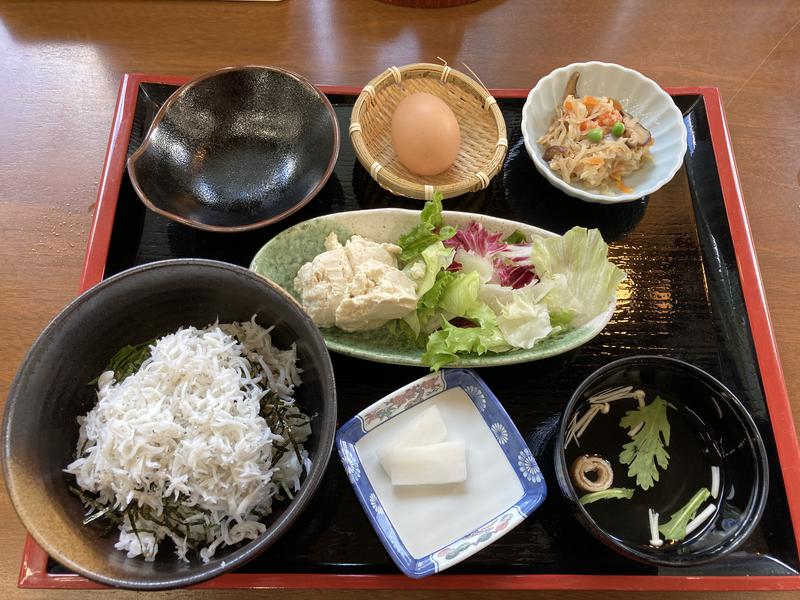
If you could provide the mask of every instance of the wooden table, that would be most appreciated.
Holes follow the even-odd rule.
[[[797,93],[800,88],[800,2],[706,2],[695,0],[644,3],[612,2],[587,10],[585,1],[485,0],[453,9],[406,9],[371,0],[286,0],[279,2],[104,1],[1,2],[0,9],[0,311],[3,335],[0,347],[0,396],[3,400],[25,352],[41,329],[76,293],[120,74],[130,71],[191,75],[232,64],[272,64],[298,71],[317,83],[362,85],[387,66],[446,58],[452,65],[469,64],[489,87],[528,87],[557,66],[588,59],[624,63],[667,86],[714,85],[721,89],[783,365],[796,420],[800,413],[800,321],[796,320],[800,275],[800,197],[798,190],[800,145]],[[56,594],[15,589],[24,533],[4,493],[0,497],[0,588],[4,597],[85,597],[86,592]],[[296,592],[269,593],[280,598],[400,596],[389,592]],[[408,595],[423,598],[463,598],[463,593],[422,592]],[[163,593],[163,597],[211,595],[195,591]],[[224,599],[248,595],[232,591],[213,595]],[[590,593],[560,595],[580,599]],[[778,599],[778,593],[753,596]]]

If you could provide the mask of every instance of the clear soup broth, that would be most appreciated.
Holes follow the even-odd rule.
[[[579,439],[579,447],[573,439],[564,450],[568,467],[581,455],[598,455],[610,462],[613,472],[613,488],[632,488],[634,492],[632,499],[604,499],[585,505],[586,510],[600,528],[630,546],[648,546],[650,538],[648,512],[651,508],[659,514],[659,524],[663,525],[701,488],[712,489],[712,466],[720,467],[719,489],[724,491],[724,477],[720,449],[707,433],[707,428],[698,416],[689,409],[691,399],[675,397],[645,386],[640,386],[645,393],[645,403],[650,404],[658,395],[676,408],[667,407],[667,417],[670,428],[670,440],[666,449],[669,454],[668,469],[658,469],[659,479],[646,491],[636,485],[636,478],[628,475],[628,465],[620,463],[620,454],[625,444],[631,441],[627,429],[620,426],[620,421],[628,411],[634,411],[639,405],[635,398],[627,398],[608,402],[610,409],[607,414],[597,413]],[[714,514],[682,541],[688,541],[701,535],[714,520]],[[588,399],[577,408],[578,420],[584,414],[589,406]],[[571,482],[579,498],[588,493],[576,487],[571,478]],[[720,502],[710,497],[702,506],[712,502],[719,508]]]

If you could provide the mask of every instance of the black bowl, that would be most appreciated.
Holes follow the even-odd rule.
[[[738,547],[755,528],[763,512],[768,492],[768,463],[762,439],[752,419],[743,405],[722,383],[700,369],[682,361],[660,356],[634,356],[610,363],[591,374],[574,393],[564,413],[556,442],[555,465],[559,485],[581,523],[602,542],[627,557],[650,564],[666,566],[693,566],[714,560]],[[610,403],[611,413],[597,415],[581,437],[579,450],[573,443],[565,449],[565,437],[573,415],[593,395],[606,389],[628,385],[645,390],[649,404],[657,394],[678,408],[667,410],[671,430],[669,467],[665,470],[659,469],[661,479],[647,491],[641,490],[627,474],[627,466],[620,464],[618,456],[623,444],[631,440],[619,425],[620,415],[636,407],[635,400],[619,400]],[[711,465],[719,466],[721,474],[720,489],[717,499],[710,498],[703,504],[714,503],[717,509],[705,523],[679,543],[671,543],[655,548],[649,545],[648,508],[660,509],[659,523],[663,525],[701,486],[711,490]],[[614,473],[613,487],[635,488],[631,500],[606,500],[583,506],[569,476],[569,467],[575,455],[599,454],[611,462]]]
[[[96,581],[115,586],[142,589],[160,589],[194,584],[234,568],[258,555],[284,534],[308,504],[326,469],[335,434],[336,402],[334,378],[329,355],[317,327],[294,300],[273,283],[241,267],[209,260],[183,259],[152,263],[117,274],[78,297],[47,326],[30,350],[9,390],[3,427],[3,464],[5,481],[15,509],[26,528],[51,557],[68,568]],[[313,434],[305,445],[314,464],[291,502],[275,502],[264,534],[241,546],[222,549],[205,565],[193,554],[190,563],[180,562],[166,542],[153,563],[127,556],[113,547],[116,536],[99,537],[104,526],[82,526],[84,507],[68,489],[69,479],[62,469],[73,460],[78,436],[76,417],[86,413],[97,400],[89,384],[119,348],[168,333],[183,325],[204,326],[215,321],[249,320],[254,314],[262,326],[274,325],[272,337],[276,347],[285,348],[296,342],[302,381],[295,398],[306,413],[313,416]]]
[[[158,111],[144,141],[128,161],[128,171],[134,188],[144,203],[155,212],[192,227],[214,231],[241,231],[261,227],[286,217],[307,203],[318,193],[332,172],[339,151],[339,129],[334,111],[326,96],[300,75],[274,67],[247,66],[227,68],[200,76],[177,89]]]

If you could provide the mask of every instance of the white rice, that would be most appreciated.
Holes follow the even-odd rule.
[[[168,537],[174,542],[177,554],[183,561],[192,546],[206,563],[219,547],[254,538],[267,529],[262,518],[271,512],[273,497],[278,492],[288,496],[299,489],[302,471],[312,465],[302,444],[312,432],[309,424],[291,429],[299,447],[302,465],[290,442],[272,431],[259,413],[261,399],[271,390],[287,403],[293,403],[294,388],[301,383],[294,344],[288,351],[272,347],[269,331],[256,324],[254,318],[249,322],[209,326],[205,329],[185,328],[159,339],[151,347],[151,355],[136,373],[117,383],[109,370],[98,379],[97,404],[79,423],[78,456],[67,468],[81,489],[97,494],[99,503],[120,510],[133,506],[144,509],[152,521],[139,514],[132,525],[127,517],[119,525],[119,540],[115,547],[134,557],[142,555],[148,562],[155,559],[160,542]],[[163,522],[165,504],[180,500],[184,507],[181,528],[168,528]],[[273,465],[276,444],[289,446]],[[264,375],[252,372],[251,361],[261,365]],[[291,414],[302,415],[297,407],[290,407]]]

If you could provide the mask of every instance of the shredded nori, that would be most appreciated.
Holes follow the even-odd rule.
[[[102,372],[113,371],[115,379],[118,383],[136,372],[150,355],[150,347],[156,342],[154,338],[139,344],[124,346],[112,357]],[[88,383],[88,385],[94,385],[99,381],[100,374]]]
[[[288,439],[285,444],[274,444],[273,464],[277,463],[287,450],[290,443],[301,466],[303,461],[299,446],[295,439],[292,427],[299,427],[309,423],[308,417],[299,413],[289,413],[289,409],[295,405],[284,402],[274,391],[269,390],[262,399],[260,415],[264,418],[272,432]]]
[[[136,526],[136,521],[141,519],[183,534],[188,548],[197,551],[197,545],[190,543],[190,528],[194,526],[203,528],[205,538],[209,539],[209,524],[211,520],[211,512],[195,506],[186,506],[187,499],[182,493],[176,498],[162,498],[163,510],[160,517],[155,516],[149,506],[140,506],[133,501],[122,509],[102,504],[98,499],[98,494],[86,491],[74,486],[69,486],[69,490],[80,498],[84,505],[94,510],[83,521],[84,526],[99,520],[106,520],[109,524],[100,536],[105,537],[126,518],[130,524],[131,530],[136,536],[141,548],[143,547],[139,532],[156,533]],[[293,427],[301,427],[310,423],[310,418],[298,410],[290,411],[295,405],[284,401],[273,390],[267,389],[261,400],[260,416],[265,419],[271,431],[288,439],[284,444],[273,443],[272,465],[276,464],[287,451],[290,443],[301,466],[303,461],[299,446],[294,436]],[[150,348],[156,340],[152,339],[142,343],[123,347],[112,357],[103,372],[112,371],[118,383],[136,372],[150,355]],[[279,490],[273,497],[280,502],[294,497],[291,491],[282,484],[283,495]],[[263,372],[263,367],[257,362],[249,360],[254,373]],[[95,385],[99,379],[99,375],[88,384]],[[77,456],[83,456],[86,442]],[[238,342],[242,343],[238,336],[234,335]],[[189,523],[193,518],[197,521]]]

